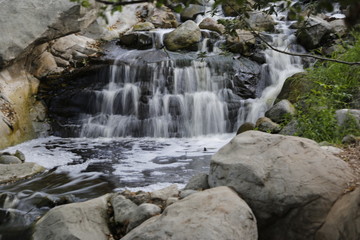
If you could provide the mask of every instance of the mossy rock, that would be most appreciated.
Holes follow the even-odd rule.
[[[298,102],[304,94],[308,92],[312,87],[313,83],[308,79],[306,73],[301,72],[303,73],[297,73],[290,77],[286,79],[282,89],[277,98],[276,102],[278,102],[284,99],[286,99],[290,101],[290,102],[294,104]]]

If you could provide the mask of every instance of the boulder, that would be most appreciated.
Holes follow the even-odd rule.
[[[347,128],[354,127],[359,129],[360,127],[360,110],[354,109],[341,109],[336,111],[336,118],[339,126],[341,126]]]
[[[172,13],[170,9],[164,6],[160,7],[162,8],[154,8],[150,11],[149,16],[147,19],[147,21],[152,23],[156,28],[176,28],[178,25],[178,21],[176,20],[176,16]]]
[[[260,131],[270,133],[279,133],[281,129],[280,125],[276,123],[275,123],[269,118],[265,117],[261,117],[256,121],[255,128]]]
[[[140,22],[138,23],[133,26],[133,31],[148,31],[156,28],[155,27],[151,22]]]
[[[256,220],[251,210],[243,200],[232,190],[226,187],[219,187],[196,193],[189,196],[184,199],[174,203],[165,209],[163,213],[159,216],[153,217],[136,228],[126,235],[122,240],[138,239],[136,240],[155,239],[161,240],[170,239],[174,240],[187,239],[205,239],[209,240],[228,239],[242,239],[253,240],[257,239],[257,233]]]
[[[109,201],[110,195],[108,194],[101,197],[84,202],[68,204],[56,207],[52,209],[47,213],[35,224],[32,239],[36,240],[71,239],[87,239],[108,240],[111,233],[107,224],[108,220],[107,207],[107,202]]]
[[[4,183],[11,182],[23,179],[28,178],[34,175],[42,172],[46,170],[45,168],[35,163],[31,162],[24,162],[26,163],[18,164],[0,164],[0,183]]]
[[[227,44],[229,45],[229,49],[230,51],[235,53],[239,53],[245,56],[250,56],[255,45],[256,41],[255,37],[250,31],[237,29],[236,31],[237,35],[238,36],[230,36],[230,34],[227,38]]]
[[[1,155],[0,158],[0,164],[21,164],[22,162],[18,157],[10,155]]]
[[[282,123],[282,122],[291,120],[292,118],[295,114],[295,108],[288,100],[284,99],[277,103],[268,110],[265,114],[265,116],[269,118],[273,121],[277,123]]]
[[[217,32],[220,34],[224,33],[225,29],[225,27],[221,24],[217,23],[217,21],[212,18],[206,17],[208,18],[203,19],[199,25],[200,29],[204,29]]]
[[[248,204],[254,212],[258,222],[259,232],[259,239],[277,240],[294,239],[313,239],[316,232],[324,223],[328,213],[335,202],[343,193],[348,183],[352,181],[354,176],[347,163],[325,150],[321,149],[317,143],[308,139],[291,136],[275,135],[254,131],[247,131],[235,137],[212,157],[209,176],[209,183],[210,187],[225,186],[232,186]]]
[[[201,33],[200,29],[196,23],[190,20],[188,20],[179,26],[178,28],[171,32],[165,35],[164,39],[164,43],[167,49],[171,50],[169,51],[174,51],[188,48],[190,47],[201,40]]]
[[[253,11],[248,13],[249,14],[249,18],[246,19],[246,21],[253,30],[257,31],[261,31],[272,32],[275,30],[275,26],[276,24],[274,20],[271,16],[260,11]]]
[[[283,127],[279,133],[279,134],[286,135],[294,136],[298,131],[299,130],[298,127],[298,121],[294,119],[292,120],[287,124]]]
[[[326,42],[327,38],[331,32],[331,28],[330,24],[326,21],[318,17],[313,16],[306,19],[306,26],[303,28],[298,29],[297,34],[296,32],[298,42],[308,50],[310,50],[314,49],[318,47],[323,43]]]
[[[348,29],[346,25],[344,20],[342,19],[337,19],[329,22],[332,30],[338,37],[342,37],[347,34],[348,30]]]
[[[246,122],[242,124],[237,131],[236,135],[240,134],[246,131],[254,130],[255,126],[253,123],[250,122]]]
[[[208,174],[204,173],[200,173],[192,177],[186,185],[184,189],[185,190],[204,190],[209,188],[208,181]]]
[[[282,88],[282,89],[277,98],[277,100],[281,100],[286,99],[290,101],[290,102],[294,104],[298,102],[305,92],[308,92],[312,87],[312,82],[310,81],[306,78],[306,74],[301,72],[302,73],[297,73],[290,77],[286,79]]]
[[[329,213],[326,218],[325,222],[317,232],[314,239],[317,240],[336,240],[345,239],[354,240],[359,238],[360,234],[360,189],[359,187],[353,191],[347,193],[338,200],[331,209]]]
[[[120,44],[130,48],[141,49],[148,49],[152,48],[153,44],[153,39],[151,35],[151,34],[135,32],[132,32],[121,36],[120,39]]]
[[[132,212],[131,217],[129,220],[129,223],[126,231],[128,232],[135,228],[148,219],[152,217],[161,213],[161,208],[158,206],[153,204],[147,203],[143,203],[135,209],[136,210]]]
[[[4,1],[1,6],[0,13],[2,17],[0,21],[0,32],[2,33],[0,39],[0,58],[6,63],[19,57],[21,53],[26,53],[31,51],[34,45],[52,40],[75,32],[79,32],[84,29],[97,18],[96,10],[90,10],[82,11],[82,8],[77,4],[67,0],[49,1],[45,5],[43,1],[37,0],[22,1],[20,0],[14,0],[12,1]]]
[[[19,159],[23,162],[24,162],[26,158],[25,157],[24,153],[18,150],[16,150],[16,151],[13,155]]]
[[[138,206],[130,200],[119,194],[115,194],[111,197],[110,202],[113,208],[114,214],[114,219],[116,223],[124,225],[128,223],[131,217],[132,213],[136,210]]]
[[[172,197],[177,197],[179,193],[179,192],[178,188],[176,184],[173,184],[167,187],[162,189],[156,190],[150,193],[151,197],[151,199],[159,199],[165,201],[169,198]]]
[[[236,17],[242,12],[242,8],[245,6],[241,4],[239,4],[237,0],[229,0],[225,2],[227,3],[226,4],[222,4],[222,9],[225,16],[231,16]],[[250,9],[250,5],[253,5],[254,3],[254,1],[252,0],[248,0],[245,2],[246,1],[242,2],[245,3],[250,4],[246,7],[249,9]]]
[[[196,4],[189,4],[189,6],[188,6],[182,10],[181,15],[180,13],[181,21],[183,21],[184,22],[188,20],[195,20],[198,15],[206,13],[205,12],[205,6]]]

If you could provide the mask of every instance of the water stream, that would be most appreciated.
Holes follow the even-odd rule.
[[[249,59],[237,56],[227,56],[219,55],[218,45],[222,38],[215,41],[207,37],[199,46],[199,51],[205,51],[208,55],[204,60],[198,59],[196,52],[180,53],[167,52],[161,49],[163,35],[167,30],[153,33],[153,47],[146,50],[130,50],[117,46],[112,46],[113,50],[109,55],[115,56],[114,63],[105,69],[105,74],[98,73],[95,77],[96,87],[88,87],[75,91],[73,95],[56,95],[53,102],[75,103],[64,107],[63,113],[69,114],[71,108],[76,114],[71,116],[71,121],[64,117],[57,106],[50,108],[60,112],[56,121],[63,121],[61,127],[71,129],[71,137],[63,137],[61,129],[58,136],[36,139],[5,149],[11,152],[21,150],[26,156],[28,162],[35,162],[46,167],[48,171],[31,179],[0,187],[0,239],[19,239],[19,235],[26,239],[30,236],[29,228],[36,219],[54,206],[69,202],[84,201],[112,191],[119,191],[124,189],[149,191],[176,183],[181,187],[196,173],[208,171],[211,156],[230,140],[239,126],[246,121],[254,122],[272,105],[286,78],[303,69],[300,59],[269,50],[265,50],[266,64],[260,66]],[[269,34],[273,45],[283,50],[297,51],[292,30],[288,28],[289,23],[280,21],[278,17],[277,34]],[[242,95],[246,80],[258,83],[247,95]],[[203,35],[208,36],[208,32],[204,30]],[[77,99],[85,99],[81,103]],[[248,99],[249,93],[253,98]]]

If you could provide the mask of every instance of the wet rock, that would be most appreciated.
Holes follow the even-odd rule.
[[[152,199],[159,199],[165,201],[169,198],[172,197],[177,197],[179,193],[179,192],[178,188],[176,184],[173,184],[168,187],[154,191],[150,193]]]
[[[269,118],[265,117],[261,117],[256,121],[255,128],[259,130],[260,131],[270,133],[279,133],[281,130],[281,128],[279,124],[275,123]]]
[[[152,48],[153,40],[152,36],[150,34],[146,34],[142,33],[133,32],[121,36],[120,39],[120,44],[123,45],[124,45],[130,48],[141,49],[148,49]]]
[[[322,19],[318,17],[309,17],[306,21],[306,25],[304,28],[300,28],[296,33],[298,42],[308,50],[311,50],[316,48],[326,41],[331,31],[331,27],[329,23]]]
[[[149,16],[147,19],[147,21],[151,22],[156,28],[176,28],[178,25],[178,23],[175,16],[171,11],[170,9],[164,6],[160,7],[162,8],[153,8],[149,14]]]
[[[199,25],[200,29],[204,29],[217,32],[220,34],[223,34],[225,30],[225,27],[221,24],[217,23],[217,21],[212,18],[208,18],[210,17],[203,19],[201,23]]]
[[[250,56],[255,45],[256,41],[255,36],[249,31],[236,29],[237,36],[228,36],[227,39],[227,43],[229,46],[229,50],[234,53],[239,53],[245,56]]]
[[[138,23],[133,26],[133,31],[148,31],[156,28],[155,27],[151,22],[140,22]]]
[[[247,131],[253,130],[255,129],[255,125],[252,123],[250,122],[246,122],[242,124],[237,131],[237,135]]]
[[[79,203],[75,203],[59,206],[52,209],[47,213],[35,224],[32,239],[36,240],[74,239],[87,239],[108,240],[111,233],[108,227],[107,203],[111,195],[108,194],[101,197],[88,201]]]
[[[205,6],[200,5],[196,4],[190,4],[189,6],[184,9],[183,10],[180,15],[181,19],[181,21],[186,22],[184,21],[191,20],[195,20],[198,15],[203,14],[204,14],[205,10]]]
[[[20,159],[14,156],[8,155],[1,155],[0,158],[0,164],[20,164],[23,162]]]
[[[169,239],[177,240],[184,239],[205,239],[209,240],[228,239],[242,239],[253,240],[257,239],[257,233],[256,220],[251,210],[243,200],[233,191],[226,187],[220,187],[196,193],[180,201],[174,203],[165,209],[163,213],[159,216],[155,216],[142,224],[126,235],[122,240],[139,239],[137,240],[154,239],[162,240]]]
[[[164,39],[164,43],[167,49],[174,51],[188,48],[190,47],[201,40],[201,33],[200,29],[194,21],[188,20],[179,26],[178,28],[171,32],[165,35]]]
[[[250,27],[256,31],[260,31],[273,32],[276,24],[274,20],[271,16],[260,11],[254,11],[247,13],[249,14],[249,18],[246,19],[246,21],[250,26]]]
[[[33,176],[34,175],[42,172],[46,170],[45,168],[32,162],[24,162],[26,163],[18,164],[0,164],[0,183],[3,183],[15,181]]]
[[[128,223],[131,217],[132,213],[136,210],[138,206],[130,200],[119,194],[115,194],[115,195],[111,197],[110,202],[113,208],[114,214],[114,218],[116,223],[122,224],[124,225]]]
[[[351,239],[357,239],[360,235],[360,187],[351,192],[349,192],[340,198],[332,207],[325,221],[325,222],[317,232],[314,239],[317,240],[328,240]]]
[[[290,136],[268,134],[257,131],[248,131],[237,136],[212,157],[209,176],[209,183],[211,187],[222,186],[232,186],[249,205],[254,212],[258,222],[259,230],[259,239],[277,240],[294,239],[313,239],[316,231],[321,227],[334,203],[342,194],[347,185],[354,177],[353,172],[345,162],[322,148],[315,142],[308,139]]]
[[[255,98],[256,98],[259,80],[258,76],[255,71],[253,72],[242,72],[236,73],[233,79],[233,86],[232,88],[234,93],[244,99]],[[253,65],[256,66],[256,64]]]
[[[277,103],[268,110],[265,114],[265,116],[269,118],[273,121],[277,123],[282,123],[282,122],[291,120],[292,118],[295,114],[295,109],[293,105],[287,100],[284,99]]]
[[[208,181],[208,174],[204,173],[200,173],[192,177],[186,185],[184,189],[185,190],[204,190],[209,188]]]
[[[161,209],[159,206],[152,204],[148,203],[144,203],[139,206],[132,212],[131,217],[129,220],[129,224],[127,228],[127,232],[128,232],[135,228],[144,222],[148,219],[161,213]]]

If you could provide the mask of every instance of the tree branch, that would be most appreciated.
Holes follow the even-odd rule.
[[[120,6],[133,4],[142,3],[153,2],[150,0],[137,0],[126,2],[121,1],[119,2],[115,2],[103,0],[94,0],[97,2],[102,3],[107,5]]]

